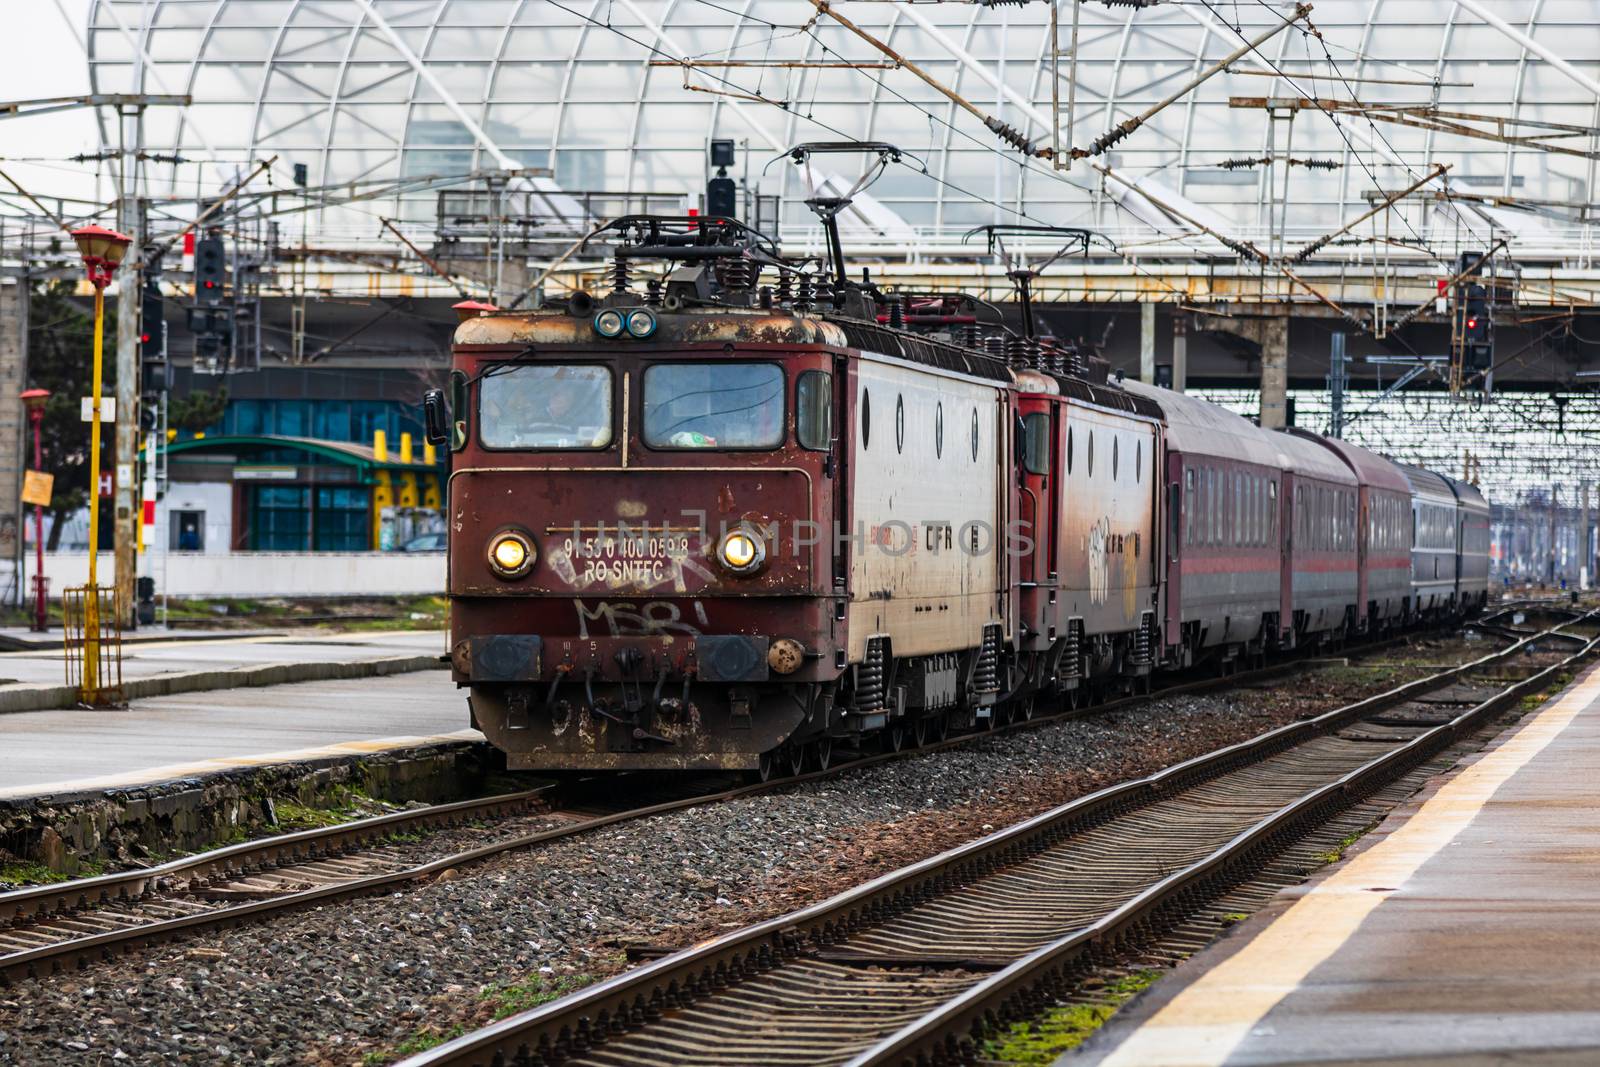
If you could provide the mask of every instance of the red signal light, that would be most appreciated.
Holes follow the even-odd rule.
[[[151,340],[151,335],[147,332],[140,335],[140,343],[147,343]]]
[[[1478,324],[1478,319],[1475,317],[1469,317],[1466,321],[1466,327],[1470,330],[1476,329]]]

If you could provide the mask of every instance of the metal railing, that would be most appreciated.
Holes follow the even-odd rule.
[[[77,689],[80,704],[89,707],[115,707],[126,703],[123,696],[120,614],[115,608],[116,600],[114,589],[86,586],[64,588],[62,599],[64,657],[67,683]]]

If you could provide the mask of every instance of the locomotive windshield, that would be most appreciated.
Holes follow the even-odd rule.
[[[784,434],[784,373],[779,366],[767,363],[714,363],[655,364],[644,373],[644,443],[654,448],[701,448],[738,449],[773,448],[782,442]]]
[[[519,365],[494,368],[483,376],[480,387],[480,436],[484,447],[511,449],[584,449],[609,447],[612,439],[612,373],[607,367],[592,365]]]

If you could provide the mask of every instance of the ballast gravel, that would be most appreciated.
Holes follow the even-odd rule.
[[[486,1021],[498,1007],[527,1003],[514,994],[606,976],[625,967],[628,945],[675,947],[806,904],[1098,788],[1144,774],[1486,652],[1487,643],[1454,641],[1420,643],[1381,669],[1334,668],[1267,686],[1212,695],[1154,699],[1127,710],[992,737],[969,746],[883,764],[819,782],[629,823],[457,870],[409,892],[354,900],[138,952],[74,973],[20,982],[0,991],[0,1064],[380,1064],[424,1036]]]

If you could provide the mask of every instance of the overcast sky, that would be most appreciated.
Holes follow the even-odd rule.
[[[5,32],[0,35],[0,100],[5,102],[89,93],[88,71],[81,38],[90,0],[0,0]],[[0,119],[0,168],[42,200],[52,196],[94,197],[95,189],[91,166],[61,162],[65,157],[98,150],[98,135],[90,109],[72,109],[38,117]],[[3,201],[6,210],[15,212],[17,199],[14,194]],[[13,193],[9,185],[0,180],[0,192]]]

